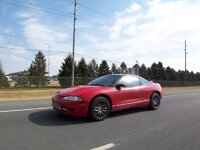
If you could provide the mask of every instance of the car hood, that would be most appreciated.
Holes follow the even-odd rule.
[[[81,95],[86,93],[91,94],[91,92],[95,93],[99,91],[103,91],[109,88],[110,87],[102,86],[96,86],[86,85],[82,85],[80,86],[72,87],[64,89],[57,93],[57,95],[62,96],[81,96]]]

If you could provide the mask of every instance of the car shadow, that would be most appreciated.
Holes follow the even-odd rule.
[[[136,113],[144,112],[151,111],[145,107],[141,107],[139,108],[130,108],[122,110],[116,112],[112,112],[109,117],[116,117],[121,116],[128,115]]]
[[[94,122],[88,119],[89,118],[71,117],[65,116],[58,113],[52,110],[44,110],[42,111],[34,112],[29,115],[29,120],[34,123],[38,125],[45,126],[62,126],[66,125],[83,124],[92,123]],[[131,109],[127,109],[111,113],[107,119],[116,117],[121,116],[128,115],[136,113],[145,112],[149,110],[146,108],[129,108]]]
[[[71,117],[65,116],[58,113],[52,110],[44,110],[42,111],[34,112],[29,115],[29,120],[34,123],[38,125],[45,126],[61,126],[65,125],[80,124],[90,123],[92,121],[87,120],[87,118],[83,118]]]

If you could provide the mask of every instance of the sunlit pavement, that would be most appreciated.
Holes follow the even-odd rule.
[[[155,111],[150,111],[145,108],[133,109],[112,113],[109,118],[101,122],[92,122],[84,118],[72,118],[61,116],[59,115],[50,108],[51,104],[50,100],[0,102],[0,150],[26,150],[33,149],[42,150],[46,149],[51,150],[73,150],[104,149],[112,149],[127,150],[131,149],[142,150],[150,149],[155,150],[184,149],[186,150],[199,149],[200,129],[199,131],[200,123],[200,91],[194,91],[192,92],[179,92],[165,95],[162,102],[159,110]]]

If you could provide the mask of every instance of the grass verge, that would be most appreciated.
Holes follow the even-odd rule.
[[[174,93],[184,91],[191,91],[200,90],[200,86],[190,86],[188,87],[164,87],[163,90],[164,94]]]
[[[60,89],[14,89],[16,90],[13,89],[9,90],[0,90],[0,101],[9,100],[31,100],[36,99],[34,100],[41,99],[51,99],[51,97],[57,93]]]

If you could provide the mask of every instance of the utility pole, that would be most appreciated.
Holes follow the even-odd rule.
[[[76,0],[74,0],[74,15],[73,30],[73,40],[72,55],[72,76],[71,85],[73,88],[74,84],[74,69],[75,71],[74,62],[75,64],[74,58],[75,44],[75,33],[76,27],[75,29],[76,25],[76,4],[77,6]]]
[[[187,56],[186,58],[187,52],[187,48],[186,39],[185,41],[185,50],[184,48],[185,52],[185,82],[187,79],[187,72],[186,74],[187,68]]]
[[[48,63],[48,77],[50,77],[50,47],[49,45],[49,50]]]

